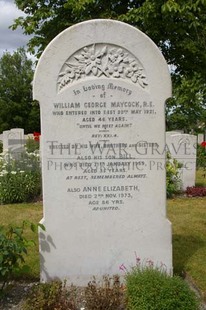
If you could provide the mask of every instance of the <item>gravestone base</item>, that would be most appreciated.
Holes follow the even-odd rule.
[[[171,226],[168,220],[162,224],[159,220],[154,224],[145,219],[144,224],[138,226],[136,230],[132,230],[133,226],[137,225],[135,220],[130,219],[130,223],[122,223],[120,228],[116,223],[116,219],[106,215],[102,217],[102,224],[98,223],[98,232],[95,232],[95,225],[91,224],[92,222],[99,221],[96,215],[91,216],[90,230],[85,233],[85,228],[88,223],[83,219],[78,218],[79,224],[75,227],[71,227],[70,235],[56,238],[54,230],[46,223],[43,224],[48,228],[46,233],[40,233],[40,245],[41,253],[40,257],[41,267],[41,281],[45,282],[57,278],[61,280],[68,279],[68,281],[81,286],[85,286],[94,276],[98,279],[107,274],[111,275],[116,274],[123,276],[125,272],[121,270],[122,263],[129,271],[136,263],[136,254],[140,259],[142,264],[147,266],[152,262],[156,266],[163,267],[168,273],[172,274],[172,266],[170,258],[172,254],[171,237]],[[69,225],[74,226],[70,223],[59,223],[62,230],[66,229]],[[149,225],[149,231],[144,231],[144,225]],[[159,230],[157,233],[156,224],[158,223]],[[160,233],[160,229],[164,234]]]

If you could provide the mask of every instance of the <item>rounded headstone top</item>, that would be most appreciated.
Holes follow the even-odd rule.
[[[132,84],[136,84],[146,91],[159,93],[165,101],[171,94],[171,83],[170,76],[167,64],[159,49],[149,37],[136,28],[125,23],[113,20],[103,19],[95,19],[74,25],[68,28],[55,37],[46,48],[39,60],[35,73],[34,82],[34,98],[42,102],[48,92],[52,95],[56,95],[73,83],[77,83],[85,78],[113,78],[126,80]]]

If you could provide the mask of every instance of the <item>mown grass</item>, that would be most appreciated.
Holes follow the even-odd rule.
[[[167,201],[168,209],[168,216],[172,223],[173,233],[173,259],[174,273],[181,275],[188,274],[197,286],[203,293],[206,298],[206,263],[205,265],[206,257],[206,197],[202,198],[178,198],[172,199]]]
[[[202,169],[198,169],[196,172],[196,186],[206,186],[206,170],[204,170],[201,168]]]
[[[167,201],[168,217],[172,223],[173,233],[173,259],[174,273],[180,275],[189,274],[199,289],[206,295],[206,266],[205,262],[206,258],[206,197],[202,198],[186,198],[185,197],[172,199]],[[21,224],[23,220],[28,220],[34,223],[38,223],[42,217],[42,203],[31,204],[22,204],[0,205],[0,225],[17,225]],[[35,240],[37,246],[29,248],[29,254],[25,262],[32,268],[28,274],[19,274],[18,278],[24,279],[37,280],[39,279],[39,266],[38,243],[37,233],[35,234],[29,230],[26,231],[26,238]]]
[[[39,222],[42,217],[43,209],[41,203],[29,203],[25,204],[0,205],[0,225],[3,225],[6,229],[9,225],[14,226],[21,225],[23,221],[29,221],[36,224]],[[27,273],[20,273],[15,276],[16,278],[21,279],[38,280],[40,271],[39,261],[38,248],[38,238],[37,233],[32,232],[30,228],[26,228],[24,236],[29,240],[33,240],[35,243],[35,245],[28,248],[28,254],[25,258],[25,264],[30,267],[30,271]]]

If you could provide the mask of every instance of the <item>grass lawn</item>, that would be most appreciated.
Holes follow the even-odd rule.
[[[206,295],[206,215],[206,197],[202,198],[176,198],[167,201],[168,215],[169,218],[172,223],[173,233],[173,257],[174,273],[181,275],[188,273],[201,291]],[[7,225],[11,224],[15,225],[21,224],[23,220],[29,220],[37,224],[42,217],[42,204],[38,203],[34,204],[22,204],[0,205],[0,225]],[[25,262],[32,268],[28,274],[22,274],[18,275],[18,278],[29,279],[35,280],[39,279],[39,267],[38,244],[37,235],[29,230],[26,233],[28,238],[36,240],[36,246],[29,249],[29,254]]]
[[[14,226],[21,225],[24,220],[28,220],[33,223],[38,223],[42,217],[42,204],[38,203],[25,204],[0,205],[0,225],[6,226],[10,225]],[[30,240],[34,240],[36,245],[28,248],[29,255],[25,257],[26,264],[32,269],[27,273],[19,274],[15,277],[19,278],[37,280],[39,279],[39,275],[40,269],[39,265],[38,244],[38,240],[37,233],[32,232],[30,229],[25,229],[25,237]]]
[[[206,169],[205,171],[202,169],[198,169],[196,172],[196,185],[199,186],[206,186]]]
[[[182,276],[185,272],[190,275],[197,286],[204,294],[206,298],[206,197],[202,198],[178,198],[172,199],[167,201],[168,211],[168,217],[172,223],[173,233],[173,260],[174,272]]]

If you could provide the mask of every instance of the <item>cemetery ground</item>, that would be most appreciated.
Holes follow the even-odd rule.
[[[206,251],[206,236],[205,232],[206,226],[206,197],[190,197],[180,196],[167,200],[167,215],[172,224],[173,236],[173,261],[174,273],[188,280],[197,290],[204,301],[206,301],[206,267],[205,263]],[[30,267],[29,270],[18,272],[13,278],[11,282],[13,287],[13,294],[9,303],[18,304],[20,300],[26,293],[29,289],[32,283],[39,281],[39,271],[38,238],[37,233],[34,233],[28,228],[25,233],[26,238],[35,240],[35,246],[29,247],[28,254],[25,258],[25,263]],[[41,201],[35,203],[0,205],[0,225],[8,226],[11,225],[20,225],[24,220],[28,220],[34,223],[38,223],[42,217],[42,212],[43,210]],[[197,179],[196,183],[199,185],[206,186],[206,179],[202,171],[200,169],[197,173]],[[4,309],[11,309],[4,304]],[[133,250],[138,253],[138,249]],[[135,261],[135,253],[134,255],[134,263]]]

